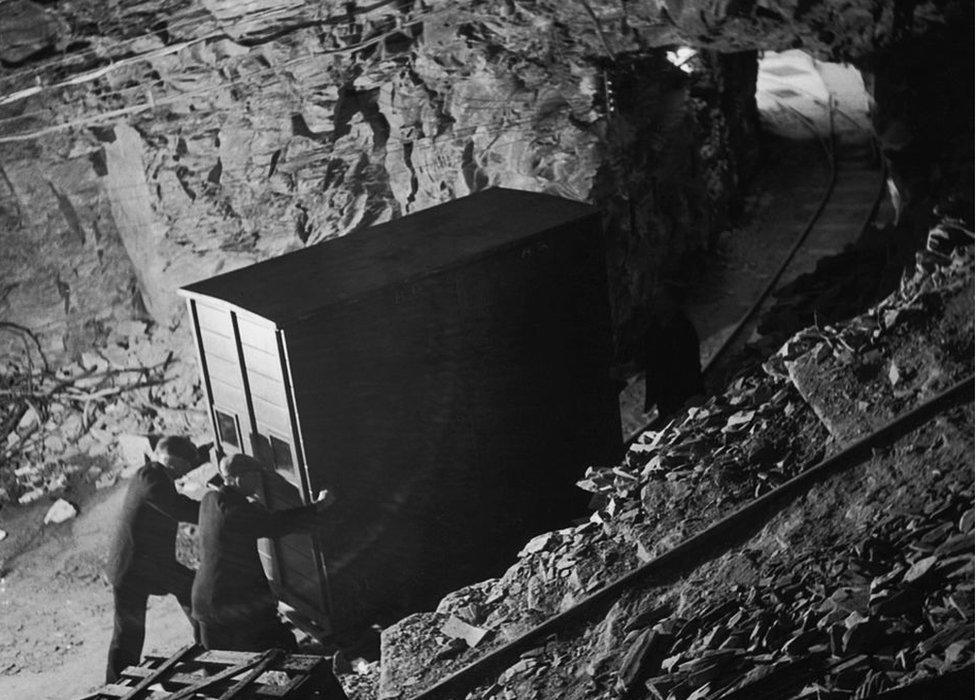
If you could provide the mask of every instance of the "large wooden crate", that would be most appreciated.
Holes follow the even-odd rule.
[[[615,459],[621,448],[618,406],[609,375],[609,321],[602,236],[597,209],[544,194],[492,189],[190,286],[185,289],[218,443],[224,451],[253,454],[269,465],[265,493],[272,508],[302,503],[321,488],[334,489],[339,499],[319,534],[288,537],[262,546],[267,572],[284,600],[332,631],[385,622],[433,604],[447,591],[500,573],[525,539],[583,514],[585,497],[573,484],[589,464]]]

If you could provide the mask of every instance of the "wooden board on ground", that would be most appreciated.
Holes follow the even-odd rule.
[[[148,657],[138,666],[131,666],[124,670],[119,682],[104,686],[80,700],[153,700],[174,699],[215,700],[273,698],[288,700],[315,698],[323,700],[346,700],[346,695],[331,670],[331,661],[328,657],[304,654],[287,654],[278,650],[262,652],[207,651],[197,647],[185,648],[168,658]]]

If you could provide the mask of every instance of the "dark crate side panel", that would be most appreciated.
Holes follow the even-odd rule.
[[[522,543],[538,531],[565,526],[584,513],[585,495],[573,485],[589,464],[615,458],[620,448],[619,414],[607,374],[609,333],[603,253],[592,217],[576,227],[564,227],[531,244],[421,281],[393,288],[335,309],[326,318],[285,331],[312,489],[334,488],[339,498],[330,522],[321,533],[337,627],[388,622],[407,611],[431,607],[447,591],[503,572]]]

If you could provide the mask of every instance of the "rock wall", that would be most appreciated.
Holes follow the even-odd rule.
[[[891,1],[875,0],[844,4],[648,2],[467,0],[460,2],[307,3],[299,0],[42,3],[17,0],[7,3],[0,23],[0,220],[2,231],[0,317],[31,328],[50,351],[72,354],[105,338],[104,325],[135,314],[168,328],[178,327],[183,309],[173,290],[188,282],[314,243],[493,185],[543,191],[606,206],[613,310],[620,327],[637,301],[648,301],[678,261],[727,224],[754,136],[754,49],[800,45],[823,58],[866,56],[907,22],[924,27],[946,14],[939,8],[899,15]],[[701,48],[690,76],[664,61],[665,48],[683,41]]]
[[[153,9],[100,2],[46,6],[22,0],[0,26],[0,34],[18,38],[3,45],[0,81],[0,212],[4,225],[0,315],[35,332],[50,352],[70,354],[105,339],[104,326],[119,318],[142,316],[170,329],[179,325],[183,307],[174,290],[184,284],[492,186],[542,191],[608,206],[616,311],[625,316],[633,298],[648,294],[668,260],[705,242],[712,219],[722,220],[729,181],[715,182],[708,158],[732,160],[723,129],[706,124],[716,116],[717,89],[704,110],[687,77],[664,61],[662,51],[647,50],[645,59],[615,61],[609,75],[627,84],[615,117],[609,119],[599,35],[590,28],[580,34],[557,9],[505,3],[436,4],[426,10],[395,2],[331,16],[301,3],[181,2]],[[652,81],[632,72],[650,67]]]

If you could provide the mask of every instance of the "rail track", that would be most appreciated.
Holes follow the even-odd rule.
[[[892,420],[887,424],[832,456],[810,466],[794,478],[747,504],[661,555],[610,582],[567,610],[550,618],[507,644],[484,655],[414,696],[414,700],[433,700],[443,698],[460,698],[516,662],[523,653],[545,642],[547,638],[604,614],[623,593],[638,586],[663,585],[673,582],[701,565],[753,536],[777,514],[816,485],[869,459],[874,450],[887,446],[933,419],[949,408],[973,401],[974,379],[971,374],[934,398]],[[818,226],[836,229],[843,224],[843,201],[838,207],[835,196],[846,194],[841,152],[832,134],[822,142],[830,170],[829,179],[819,203],[794,241],[788,252],[755,301],[734,326],[705,364],[703,371],[707,377],[718,369],[752,326],[785,275],[795,270],[797,254],[811,239]],[[884,190],[884,176],[882,172],[874,192],[870,210],[856,225],[856,234],[860,234],[874,219]],[[629,436],[628,445],[647,429],[646,425]],[[826,230],[828,240],[837,231]],[[851,227],[848,223],[846,235],[850,241]]]
[[[522,634],[516,639],[478,659],[414,696],[412,700],[429,700],[464,697],[467,693],[517,661],[523,653],[545,642],[547,638],[606,613],[621,594],[638,586],[658,586],[672,583],[699,566],[747,540],[758,532],[776,515],[818,483],[861,464],[872,456],[873,451],[887,446],[927,423],[947,409],[973,401],[974,377],[970,375],[928,401],[900,415],[879,429],[807,469],[775,489],[752,501],[661,555],[619,577],[570,608]]]
[[[797,117],[819,142],[827,168],[827,177],[815,208],[800,227],[790,246],[749,307],[723,336],[717,348],[711,352],[703,364],[702,371],[707,387],[719,386],[726,363],[736,350],[741,349],[757,325],[762,313],[771,306],[771,299],[782,283],[806,271],[801,252],[813,252],[814,256],[830,254],[856,239],[874,219],[885,190],[885,173],[882,167],[872,178],[865,172],[862,162],[877,155],[873,139],[868,138],[860,142],[841,142],[834,126],[835,114],[844,115],[831,104],[825,105],[828,112],[828,134],[824,136],[802,114]],[[657,420],[641,421],[638,428],[627,430],[625,440],[629,446]],[[851,222],[852,205],[862,212],[867,201],[870,205],[861,218]],[[625,418],[625,424],[633,425],[635,421]],[[632,385],[628,390],[633,394],[635,389]],[[632,383],[640,377],[632,377]],[[869,189],[865,190],[866,179]]]

